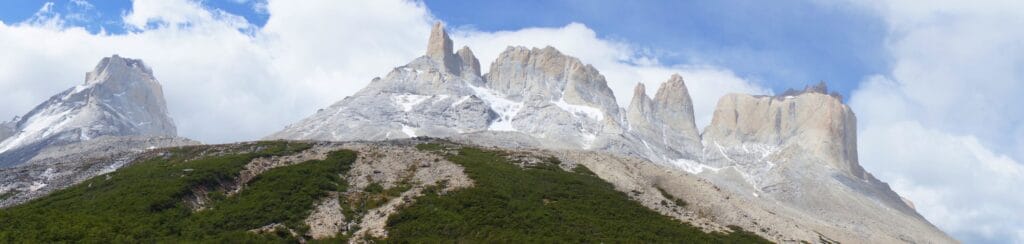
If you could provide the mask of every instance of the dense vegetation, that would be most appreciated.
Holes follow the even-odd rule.
[[[294,243],[298,241],[292,234],[304,235],[309,229],[303,222],[319,199],[326,197],[330,191],[345,192],[349,185],[340,175],[347,173],[356,157],[355,152],[343,150],[330,153],[326,160],[315,160],[269,170],[250,181],[239,194],[228,196],[224,192],[247,163],[256,158],[291,154],[310,148],[309,144],[279,141],[266,142],[219,151],[207,146],[171,149],[113,173],[95,178],[28,203],[0,211],[0,243],[76,242],[95,243],[151,242],[254,243]],[[475,183],[475,187],[439,194],[437,186],[427,188],[424,195],[388,219],[389,238],[385,242],[601,242],[638,242],[757,243],[768,241],[737,228],[732,233],[704,233],[700,229],[659,214],[631,200],[585,167],[578,166],[569,171],[562,170],[556,157],[524,167],[508,161],[501,152],[465,147],[450,147],[440,144],[420,144],[418,148],[447,155],[450,160],[462,166]],[[362,191],[340,196],[343,214],[356,219],[412,187],[414,183],[407,179],[388,189],[373,182]],[[202,210],[196,211],[190,203],[194,193],[205,191],[208,198]],[[284,224],[267,234],[257,234],[248,231],[271,224]],[[343,242],[354,230],[350,230],[335,238],[318,242]]]
[[[476,185],[471,188],[440,195],[432,191],[417,199],[416,203],[401,210],[388,220],[389,240],[398,242],[431,243],[452,240],[471,243],[488,242],[575,242],[712,243],[758,243],[767,241],[751,233],[736,229],[731,233],[706,233],[697,228],[659,214],[631,200],[624,194],[615,190],[612,185],[596,177],[585,167],[579,166],[570,173],[559,169],[557,159],[523,169],[509,162],[498,152],[462,147],[450,160],[463,166]],[[422,144],[419,149],[433,151],[444,150],[443,146],[436,144]]]
[[[260,150],[194,158],[205,147],[190,147],[172,150],[163,157],[156,157],[124,168],[107,176],[98,177],[32,202],[0,211],[0,242],[14,243],[33,242],[193,242],[285,241],[291,235],[255,235],[245,231],[274,223],[281,223],[300,232],[305,230],[302,220],[307,216],[315,201],[325,196],[328,191],[344,190],[346,183],[338,175],[347,171],[356,154],[350,151],[332,152],[326,160],[312,161],[270,170],[252,180],[242,193],[229,197],[225,197],[222,185],[234,179],[246,164],[254,158],[290,154],[309,148],[308,144],[281,142],[261,142],[256,147]],[[207,209],[196,212],[187,206],[185,199],[197,188],[213,189]]]

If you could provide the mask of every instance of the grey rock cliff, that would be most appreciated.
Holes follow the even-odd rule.
[[[779,96],[756,96],[741,94],[730,94],[720,98],[712,122],[703,133],[704,153],[700,163],[708,168],[695,172],[726,188],[751,194],[758,200],[777,202],[809,218],[835,223],[842,232],[833,235],[846,235],[860,231],[871,233],[886,233],[903,241],[918,243],[946,243],[954,241],[924,219],[885,183],[875,178],[859,165],[856,148],[856,118],[851,109],[836,96],[829,95],[826,87],[822,84],[797,92],[789,92]],[[870,235],[854,235],[842,238],[850,241],[871,239]],[[869,223],[855,225],[838,223]]]
[[[56,146],[85,141],[102,136],[176,136],[176,128],[168,114],[161,87],[154,77],[151,69],[140,60],[128,59],[115,55],[101,60],[94,70],[86,74],[85,82],[54,96],[31,111],[9,124],[14,132],[0,143],[0,167],[12,166],[29,160],[41,150],[49,146]]]

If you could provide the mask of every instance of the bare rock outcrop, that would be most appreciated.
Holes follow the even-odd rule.
[[[169,137],[122,137],[104,136],[93,140],[46,148],[37,155],[27,162],[15,167],[7,168],[0,168],[0,195],[6,195],[0,202],[0,208],[17,205],[65,188],[97,176],[112,172],[148,154],[149,149],[200,144],[197,142],[181,138]]]

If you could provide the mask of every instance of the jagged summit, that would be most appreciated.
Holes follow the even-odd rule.
[[[639,83],[634,90],[633,98],[628,108],[626,118],[629,124],[628,129],[643,138],[642,142],[646,145],[654,143],[681,154],[675,157],[669,157],[664,159],[677,159],[682,158],[691,159],[698,158],[701,152],[700,136],[694,121],[692,101],[681,76],[674,73],[670,78],[659,87],[653,99],[646,94],[646,88],[643,83]]]
[[[176,127],[168,114],[161,86],[154,77],[152,70],[140,60],[123,58],[117,55],[102,59],[93,70],[87,73],[84,82],[52,97],[26,114],[6,124],[14,132],[0,142],[0,166],[10,166],[28,160],[45,147],[85,141],[102,136],[176,136]]]
[[[441,68],[452,73],[459,73],[462,65],[459,58],[453,54],[453,42],[448,35],[441,21],[434,24],[428,43],[426,56],[435,62],[441,64]]]
[[[456,52],[456,56],[458,56],[461,63],[466,69],[461,71],[469,71],[471,75],[477,76],[481,76],[481,71],[480,64],[478,60],[468,46],[463,46],[460,50]]]

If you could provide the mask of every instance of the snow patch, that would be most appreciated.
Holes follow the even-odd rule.
[[[38,181],[34,181],[30,187],[28,188],[30,192],[34,192],[47,186],[47,184]]]
[[[452,105],[453,107],[463,103],[467,101],[470,97],[471,96],[464,96],[462,97],[454,103]]]
[[[582,134],[583,138],[583,142],[581,143],[584,150],[590,150],[593,145],[593,144],[597,137],[597,135],[592,133],[587,133],[585,132]]]
[[[486,102],[494,112],[498,114],[498,119],[492,122],[488,129],[494,131],[517,131],[512,124],[513,119],[523,107],[523,102],[516,102],[505,98],[505,96],[495,91],[486,88],[467,85],[473,90],[477,96]]]
[[[402,126],[401,131],[407,135],[411,138],[416,137],[415,130],[415,128],[409,126],[404,124],[402,124]]]
[[[64,110],[55,112],[50,109],[28,118],[23,129],[16,135],[0,143],[0,153],[4,152],[49,136],[54,133],[64,129],[64,125],[68,123],[73,119],[72,110]]]
[[[570,104],[565,101],[564,97],[557,101],[552,101],[552,103],[564,110],[575,116],[582,116],[590,118],[594,120],[601,121],[604,119],[604,113],[600,109],[588,106],[582,105]]]
[[[430,96],[419,95],[413,94],[400,94],[402,95],[397,95],[393,97],[394,102],[402,108],[404,112],[408,112],[412,110],[414,106],[418,104],[423,102],[432,97]]]
[[[707,170],[713,172],[717,172],[721,170],[721,168],[712,167],[692,160],[686,159],[677,159],[671,161],[671,164],[682,169],[687,172],[693,174],[699,174]]]

